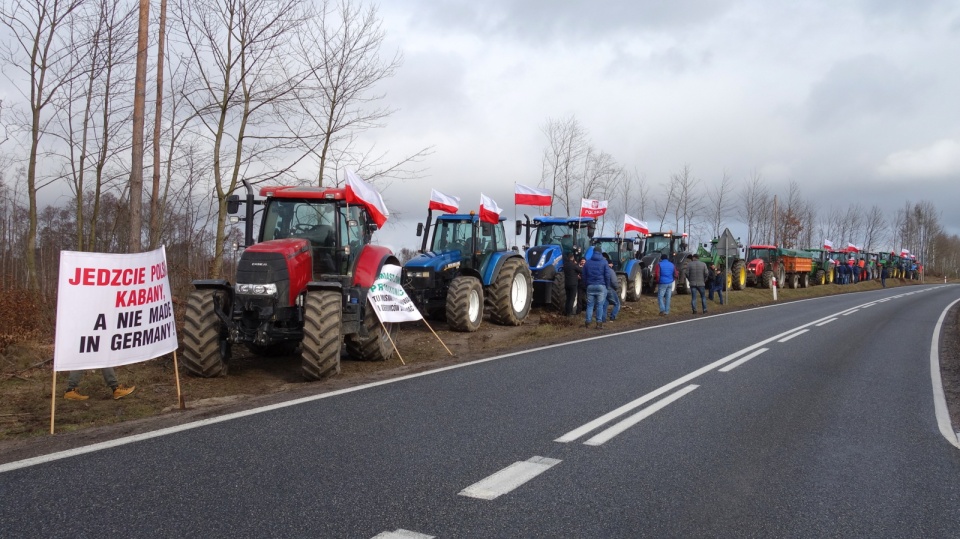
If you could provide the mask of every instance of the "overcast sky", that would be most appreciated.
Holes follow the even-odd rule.
[[[942,212],[942,221],[952,234],[960,230],[960,2],[944,0],[841,0],[794,2],[703,0],[646,1],[527,0],[392,0],[379,6],[389,51],[399,49],[405,60],[397,75],[380,86],[389,105],[400,109],[376,136],[378,146],[400,156],[433,145],[423,180],[394,182],[383,194],[395,218],[380,234],[380,241],[397,247],[414,245],[414,223],[424,217],[431,187],[462,198],[462,209],[476,209],[481,191],[495,199],[513,219],[513,182],[537,186],[546,139],[541,130],[547,120],[574,117],[586,128],[595,147],[612,154],[619,163],[646,176],[653,196],[661,197],[663,183],[686,164],[709,187],[728,172],[738,187],[755,172],[762,174],[772,191],[785,195],[788,182],[795,179],[803,188],[803,195],[825,212],[832,206],[880,204],[891,215],[907,201],[931,200]],[[654,222],[652,212],[639,218]]]

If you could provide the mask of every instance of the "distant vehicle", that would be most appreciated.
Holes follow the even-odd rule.
[[[746,263],[740,256],[740,250],[742,246],[727,227],[719,237],[713,239],[710,244],[710,251],[703,246],[699,246],[697,253],[700,260],[706,263],[713,263],[724,279],[724,290],[742,290],[746,285]]]
[[[618,277],[618,292],[621,301],[627,301],[634,302],[640,299],[643,285],[642,272],[638,255],[641,238],[625,239],[619,233],[614,236],[594,237],[592,243],[593,249],[600,248],[602,252],[608,256]]]
[[[808,286],[810,281],[810,273],[813,267],[813,255],[807,251],[786,249],[771,245],[752,245],[747,251],[747,281],[749,285],[770,289],[773,285],[773,279],[776,278],[778,288],[804,288]]]

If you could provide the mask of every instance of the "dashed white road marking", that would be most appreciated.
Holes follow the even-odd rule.
[[[752,359],[756,357],[769,350],[768,348],[762,348],[720,369],[719,368],[719,372],[728,372]]]
[[[820,327],[830,323],[837,320],[836,316],[820,323],[816,324],[816,327]]]
[[[599,446],[665,407],[675,401],[699,387],[696,385],[690,385],[665,398],[629,417],[615,424],[584,442],[584,445]]]
[[[778,340],[779,343],[784,343],[788,341],[805,333],[809,332],[809,329],[804,329]]]
[[[423,534],[403,529],[399,529],[389,532],[383,532],[373,537],[372,539],[434,539],[435,536]]]
[[[458,495],[480,499],[492,500],[515,489],[559,463],[561,460],[536,456],[522,462],[516,462],[486,478],[462,490]]]
[[[861,309],[857,308],[843,314],[841,315],[843,316],[847,316],[851,314],[853,314],[859,311]]]

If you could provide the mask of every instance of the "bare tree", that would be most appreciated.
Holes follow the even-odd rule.
[[[883,210],[877,205],[873,205],[867,214],[863,229],[862,245],[864,249],[869,252],[873,252],[883,236],[886,223]]]
[[[765,219],[765,214],[768,210],[769,196],[762,177],[758,172],[754,172],[748,180],[740,193],[741,204],[739,214],[742,220],[746,223],[748,231],[747,245],[757,244],[764,237],[762,225]]]
[[[26,74],[30,82],[29,92],[23,96],[28,99],[29,115],[22,123],[25,129],[29,131],[29,148],[27,159],[28,230],[25,244],[25,258],[28,287],[32,290],[39,290],[35,248],[37,237],[37,203],[38,177],[37,164],[41,140],[51,119],[46,114],[48,108],[64,86],[79,75],[73,68],[74,59],[69,44],[69,38],[63,34],[75,10],[82,4],[83,0],[15,0],[0,7],[0,23],[7,27],[13,35],[13,43],[2,50],[3,61],[9,68]]]
[[[561,120],[550,119],[541,129],[547,139],[547,147],[544,151],[541,178],[541,184],[546,184],[551,190],[553,196],[550,211],[552,215],[555,206],[562,207],[565,215],[571,215],[571,204],[577,202],[577,173],[587,152],[588,145],[586,132],[574,116]]]
[[[710,215],[711,219],[713,237],[719,237],[723,224],[730,215],[733,209],[733,187],[732,180],[727,172],[724,170],[720,183],[713,188],[709,193],[709,199],[711,211]]]
[[[130,207],[129,252],[140,252],[142,245],[142,225],[141,214],[142,210],[144,137],[146,86],[149,10],[149,0],[139,0],[139,18],[135,81],[131,154],[131,165],[129,181]]]
[[[152,186],[150,202],[150,221],[149,250],[157,249],[161,232],[162,208],[160,194],[161,172],[160,168],[161,162],[161,140],[163,117],[164,62],[166,42],[166,22],[167,0],[161,0],[158,24],[159,28],[157,50],[156,91],[154,125],[152,145],[153,155]]]

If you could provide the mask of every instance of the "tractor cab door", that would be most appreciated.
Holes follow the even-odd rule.
[[[474,251],[474,257],[476,261],[476,268],[483,274],[484,270],[490,261],[494,252],[506,250],[506,239],[503,227],[500,223],[496,225],[480,221],[476,228]]]
[[[342,207],[339,213],[339,225],[338,229],[339,235],[334,258],[341,275],[352,273],[354,265],[364,245],[369,244],[369,230],[366,212],[359,206],[354,205]]]

